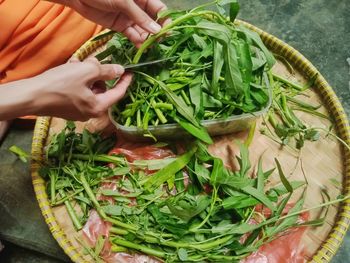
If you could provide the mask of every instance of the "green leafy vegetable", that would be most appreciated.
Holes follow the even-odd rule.
[[[212,2],[188,11],[165,11],[160,17],[168,16],[173,19],[171,23],[163,27],[159,33],[148,38],[138,50],[125,38],[119,34],[115,34],[108,44],[108,49],[97,56],[103,59],[108,55],[113,61],[122,64],[130,60],[134,63],[173,56],[177,56],[176,60],[160,65],[156,65],[135,71],[134,81],[124,99],[113,107],[113,116],[120,125],[133,126],[143,130],[145,136],[150,136],[149,127],[173,123],[177,123],[190,134],[206,143],[213,143],[207,132],[201,125],[203,120],[218,119],[224,119],[230,116],[246,113],[253,113],[267,107],[269,102],[268,82],[261,80],[265,70],[270,70],[275,61],[272,55],[264,45],[259,36],[248,29],[234,24],[239,8],[238,2],[233,0]],[[211,5],[217,5],[221,14],[203,9]],[[226,7],[228,7],[230,19],[226,19]],[[254,70],[254,63],[259,65],[260,70]],[[157,105],[172,105],[169,107],[157,107]],[[259,89],[251,88],[258,85]]]
[[[121,156],[107,156],[105,151],[98,150],[104,148],[106,152],[109,147],[101,147],[105,140],[94,134],[86,133],[76,134],[72,125],[55,136],[48,148],[49,156],[41,174],[47,179],[50,198],[53,205],[64,204],[76,230],[81,229],[87,218],[91,209],[95,209],[102,219],[112,224],[109,240],[112,244],[112,251],[131,253],[135,251],[159,258],[167,262],[195,262],[202,260],[213,262],[232,262],[245,257],[262,245],[289,231],[290,228],[301,226],[320,226],[324,221],[324,216],[305,222],[298,223],[299,215],[313,209],[324,207],[347,199],[348,197],[327,201],[318,207],[303,209],[305,194],[299,198],[288,212],[288,205],[295,189],[302,187],[306,183],[297,181],[288,181],[278,160],[276,164],[281,184],[270,188],[267,183],[269,177],[276,170],[263,171],[263,158],[260,158],[255,173],[253,173],[247,146],[240,143],[240,156],[236,157],[240,167],[236,172],[226,168],[222,160],[211,155],[204,144],[196,142],[183,154],[168,161],[160,160],[143,160],[130,164]],[[97,240],[95,248],[86,250],[93,258],[98,258],[107,239],[101,235]],[[115,189],[101,189],[101,185],[113,182]],[[146,177],[145,172],[151,166],[159,169]],[[260,213],[258,206],[270,210],[270,216]],[[244,243],[240,243],[241,238],[246,235],[250,236]],[[115,168],[104,165],[112,161]],[[253,218],[258,224],[249,224]],[[80,146],[83,141],[87,143],[84,147]],[[76,210],[76,204],[81,208]],[[100,198],[101,195],[109,199]],[[57,155],[58,152],[64,156]]]

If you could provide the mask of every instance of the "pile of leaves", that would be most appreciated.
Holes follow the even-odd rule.
[[[268,187],[268,180],[275,170],[264,171],[261,158],[254,173],[251,168],[248,150],[244,144],[240,145],[239,168],[236,172],[226,168],[222,160],[211,155],[204,144],[197,142],[192,143],[185,152],[175,157],[157,160],[138,160],[131,163],[121,155],[107,155],[111,144],[111,138],[103,139],[98,135],[85,131],[81,134],[75,133],[73,124],[69,123],[65,129],[54,137],[47,149],[48,157],[46,164],[41,170],[42,176],[47,179],[47,188],[52,206],[64,204],[77,230],[81,229],[85,223],[91,209],[95,209],[102,219],[112,223],[108,241],[104,236],[103,242],[112,242],[112,251],[123,251],[129,253],[140,252],[169,262],[182,261],[234,262],[245,257],[262,245],[276,238],[291,227],[322,224],[324,219],[300,223],[297,218],[303,211],[304,193],[287,213],[285,209],[295,189],[302,187],[306,184],[300,181],[288,182],[278,161],[276,160],[277,171],[281,181],[280,185]],[[100,188],[102,183],[114,182],[118,186],[113,190]],[[258,209],[258,205],[268,210],[267,214]],[[112,199],[97,198],[103,195]],[[75,203],[79,205],[79,210],[76,209]]]
[[[244,113],[254,113],[268,107],[270,99],[270,81],[266,73],[275,64],[275,59],[262,42],[259,35],[243,26],[234,24],[238,9],[237,1],[216,1],[204,6],[216,4],[222,13],[204,10],[202,5],[189,11],[166,11],[160,14],[159,18],[169,17],[173,20],[156,35],[149,37],[141,47],[137,50],[131,42],[120,34],[115,34],[108,44],[108,48],[96,57],[103,62],[110,62],[125,65],[139,62],[141,58],[143,62],[163,58],[176,57],[166,63],[141,68],[140,71],[135,70],[134,82],[129,89],[125,98],[119,103],[113,107],[114,117],[117,122],[125,126],[134,126],[143,130],[146,136],[152,136],[148,130],[149,125],[157,125],[169,123],[177,123],[194,136],[207,143],[212,142],[210,137],[202,126],[200,121],[223,118]],[[226,19],[224,6],[229,3],[231,7],[230,17]]]

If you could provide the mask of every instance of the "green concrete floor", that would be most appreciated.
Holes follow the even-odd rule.
[[[347,13],[350,9],[350,0],[242,0],[240,18],[249,22],[280,38],[294,47],[307,57],[320,71],[333,87],[340,98],[348,114],[350,114],[350,66],[347,61],[350,57],[350,17]],[[56,263],[69,261],[51,236],[43,219],[33,193],[28,165],[23,164],[7,152],[7,148],[13,144],[20,146],[29,151],[33,131],[20,129],[13,127],[0,147],[0,240],[7,240],[4,251],[0,255],[0,262],[26,262],[30,263],[39,262],[49,262]],[[332,262],[337,263],[349,262],[350,254],[350,235],[348,234],[339,252]],[[169,7],[176,8],[189,8],[208,1],[206,0],[187,1],[183,0],[173,1],[167,0]]]

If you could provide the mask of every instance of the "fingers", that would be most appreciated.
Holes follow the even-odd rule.
[[[122,32],[130,41],[134,43],[137,48],[139,47],[144,40],[142,38],[139,32],[133,27],[128,27]]]
[[[121,76],[124,72],[124,68],[120,65],[116,64],[101,64],[96,58],[92,57],[87,59],[83,62],[82,62],[86,68],[87,72],[86,76],[88,81],[93,82],[100,80],[111,80]]]
[[[161,29],[161,26],[152,19],[146,12],[141,9],[139,5],[138,5],[133,1],[127,1],[122,8],[122,11],[133,21],[139,26],[146,31],[150,33],[154,34],[158,33]]]
[[[164,27],[172,22],[172,19],[171,18],[167,18],[161,23],[163,27]]]
[[[124,74],[124,69],[121,65],[115,64],[101,64],[100,67],[100,72],[99,76],[97,76],[96,80],[111,80],[116,78],[119,77]]]
[[[149,33],[137,25],[132,26],[136,29],[134,30],[137,30],[140,35],[142,42],[146,40],[148,38],[149,34]]]
[[[121,99],[122,99],[128,87],[131,83],[132,79],[132,74],[130,73],[125,73],[120,79],[115,87],[101,94],[97,94],[96,96],[97,102],[100,106],[101,107],[106,110],[107,109]]]
[[[137,25],[134,25],[127,28],[122,32],[130,41],[134,43],[137,48],[139,48],[144,41],[146,40],[149,35],[150,34]]]
[[[166,9],[167,8],[165,4],[162,1],[158,0],[135,0],[136,4],[138,5],[154,19],[156,19],[159,12]]]
[[[108,1],[100,0],[80,0],[80,4],[75,6],[77,10],[84,16],[97,22],[105,26],[107,22],[107,24],[113,24],[111,29],[119,23],[113,22],[110,18],[111,15],[121,12],[127,15],[130,20],[131,20],[145,30],[150,33],[155,34],[159,32],[162,27],[154,21],[142,8],[132,0],[113,0]],[[140,5],[147,9],[152,10],[151,17],[155,11],[160,8],[163,8],[164,4],[159,0],[147,1],[143,0]],[[98,10],[106,14],[102,17],[99,15],[97,16]],[[156,3],[151,3],[148,8],[148,2],[154,2]],[[105,18],[108,13],[109,19]],[[114,15],[114,20],[118,20],[117,19]],[[109,20],[109,23],[106,21]]]

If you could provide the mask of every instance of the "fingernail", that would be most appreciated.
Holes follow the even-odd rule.
[[[148,29],[149,29],[151,33],[155,34],[159,32],[161,30],[161,26],[160,25],[153,21],[148,24]]]
[[[115,64],[117,65],[113,65],[113,69],[114,69],[116,75],[121,75],[123,74],[125,70],[124,69],[121,65]]]
[[[141,40],[144,41],[148,38],[149,34],[150,33],[144,32],[141,34]]]

